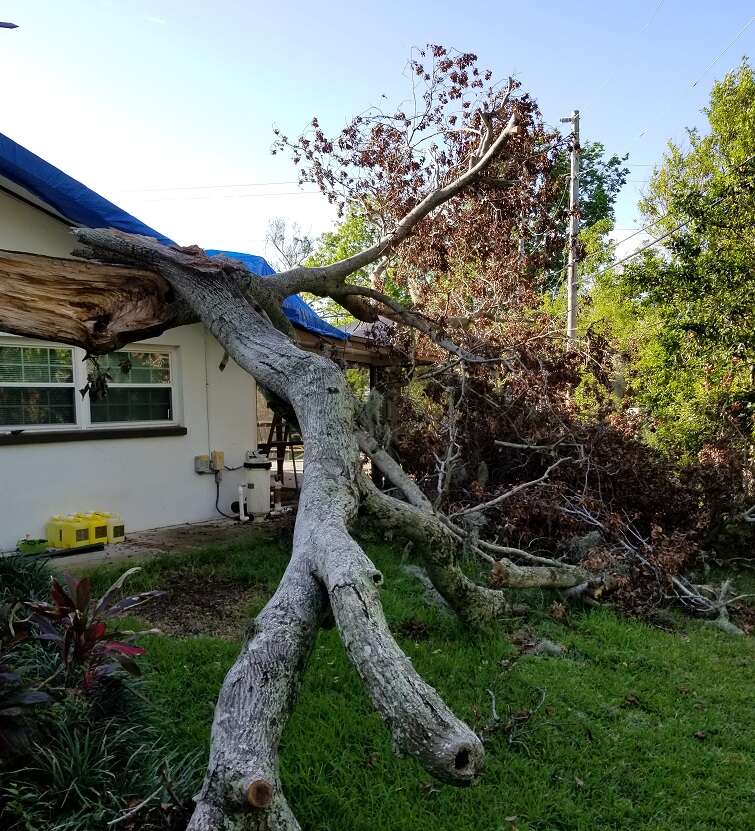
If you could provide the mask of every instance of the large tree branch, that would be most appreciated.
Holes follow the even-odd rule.
[[[423,564],[434,586],[460,618],[474,627],[486,626],[496,620],[511,614],[511,607],[505,593],[477,585],[465,575],[455,558],[459,543],[452,533],[441,524],[433,514],[383,493],[363,474],[359,481],[362,494],[362,509],[383,529],[411,542]]]
[[[199,319],[188,306],[177,298],[169,283],[152,271],[139,268],[1,251],[0,256],[0,331],[80,346],[94,354],[112,351],[130,342],[154,336],[170,328]]]
[[[206,831],[232,808],[238,811],[251,800],[262,804],[236,828],[269,829],[274,811],[287,818],[285,803],[275,799],[279,789],[274,761],[279,723],[284,721],[293,700],[289,694],[281,702],[280,684],[296,683],[295,657],[308,655],[310,632],[319,607],[300,609],[288,630],[276,611],[290,603],[303,607],[296,595],[313,593],[312,576],[324,587],[343,643],[375,706],[389,728],[397,748],[413,755],[436,777],[458,784],[469,784],[481,769],[483,750],[478,737],[449,710],[434,690],[420,678],[389,632],[378,598],[379,573],[346,529],[359,504],[360,457],[356,439],[356,402],[340,369],[327,358],[303,352],[249,303],[234,273],[203,266],[204,260],[198,253],[167,248],[152,240],[113,232],[78,229],[75,235],[96,252],[107,251],[129,262],[142,262],[157,270],[191,306],[235,361],[293,408],[305,442],[304,476],[294,535],[294,548],[284,592],[258,621],[260,632],[251,640],[225,682],[215,723],[212,758],[223,762],[211,767],[191,830]],[[258,695],[262,709],[273,711],[277,731],[267,730],[259,747],[237,738],[256,735],[251,725],[233,721],[260,714],[242,712],[242,704],[253,702]],[[264,664],[272,647],[262,646],[281,626],[289,639],[269,691]],[[250,691],[249,683],[262,684],[258,692]]]
[[[270,280],[282,298],[305,290],[320,295],[328,295],[337,290],[346,277],[389,253],[410,235],[419,223],[432,212],[475,182],[500,155],[510,136],[517,132],[516,115],[512,114],[498,136],[493,138],[492,130],[485,130],[479,146],[479,157],[470,157],[472,162],[469,168],[449,183],[429,193],[399,221],[394,229],[371,246],[358,253],[328,266],[308,268],[301,266],[277,275]]]
[[[470,546],[482,560],[497,568],[494,580],[511,588],[524,588],[536,586],[557,588],[576,585],[590,577],[583,569],[548,558],[536,555],[519,548],[492,543],[476,538]],[[469,545],[470,533],[446,515],[437,510],[415,482],[379,443],[371,432],[372,427],[364,417],[361,424],[366,428],[357,434],[360,448],[412,506],[433,519],[433,524],[428,526],[429,519],[420,524],[424,532],[442,546],[450,545],[452,549]],[[512,556],[537,566],[523,569],[508,560]],[[502,495],[507,498],[515,492],[536,483],[529,481]],[[553,465],[537,482],[541,481],[552,470]],[[497,560],[492,554],[499,555]]]

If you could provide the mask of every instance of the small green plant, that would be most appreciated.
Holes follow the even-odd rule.
[[[48,828],[57,831],[89,831],[123,821],[122,827],[171,830],[185,827],[191,805],[190,797],[203,776],[199,753],[180,753],[163,743],[139,678],[136,660],[145,650],[132,642],[139,633],[111,630],[110,620],[142,606],[164,592],[152,590],[121,598],[124,583],[137,569],[126,570],[98,599],[93,597],[89,578],[50,579],[46,572],[47,599],[43,601],[41,571],[27,568],[25,558],[15,558],[14,568],[6,571],[13,576],[13,599],[6,602],[6,632],[0,664],[0,700],[0,828],[15,831]],[[133,821],[128,815],[135,805],[142,805]],[[17,598],[31,593],[36,599],[22,603]],[[24,592],[24,577],[30,579]]]
[[[120,717],[100,717],[81,697],[69,696],[51,708],[47,728],[2,779],[0,786],[0,827],[14,831],[48,828],[57,831],[90,831],[106,827],[146,800],[145,805],[134,819],[139,825],[122,824],[124,828],[177,829],[185,825],[191,795],[201,779],[202,769],[199,754],[180,754],[166,746],[155,729],[150,726],[147,704],[138,704]]]
[[[34,721],[37,717],[39,708],[47,706],[53,701],[46,692],[32,688],[23,677],[6,666],[0,666],[0,768],[5,760],[9,760],[28,747],[32,739]]]
[[[54,643],[59,647],[65,670],[80,669],[84,671],[83,684],[86,689],[121,668],[134,675],[139,675],[139,669],[133,658],[144,653],[144,649],[131,643],[138,633],[130,632],[108,631],[108,619],[134,610],[165,593],[155,590],[144,592],[118,600],[120,591],[128,577],[139,569],[129,569],[111,585],[102,598],[96,601],[91,598],[91,581],[86,577],[80,579],[66,575],[63,583],[53,578],[50,603],[35,601],[26,604],[34,614],[34,621],[38,627],[37,639]]]
[[[0,557],[0,602],[12,602],[46,598],[49,594],[52,576],[47,559],[43,557],[30,557],[19,554],[15,554],[5,557]]]

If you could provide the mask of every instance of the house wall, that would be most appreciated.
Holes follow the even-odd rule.
[[[27,533],[35,537],[43,536],[45,522],[54,514],[96,510],[116,511],[125,517],[127,532],[175,524],[206,520],[218,516],[215,510],[215,476],[194,473],[194,456],[224,450],[226,466],[239,466],[247,449],[256,447],[256,390],[254,381],[231,360],[221,373],[222,347],[200,324],[176,328],[148,342],[177,347],[176,371],[179,381],[174,394],[180,397],[181,423],[189,430],[186,436],[46,443],[0,447],[0,550],[10,549]],[[72,245],[67,225],[0,191],[0,249],[69,257]],[[243,471],[225,472],[221,485],[220,506],[229,513]]]
[[[69,225],[41,211],[21,200],[5,192],[0,189],[0,249],[64,257],[69,257],[76,243],[70,232]],[[7,179],[0,177],[0,186],[19,192],[29,199],[33,199],[32,195],[23,191]]]
[[[54,514],[96,510],[116,511],[125,517],[127,532],[216,518],[214,476],[194,473],[194,456],[208,453],[212,449],[225,451],[225,464],[230,467],[241,465],[245,451],[255,446],[256,400],[254,381],[231,360],[223,372],[217,368],[223,356],[222,347],[199,324],[175,329],[148,342],[178,347],[177,371],[180,381],[175,393],[181,398],[182,421],[189,433],[184,436],[65,442],[0,447],[0,550],[11,549],[24,535],[43,536],[45,521]],[[229,512],[243,471],[225,471],[221,484],[220,507]]]
[[[148,343],[175,346],[178,350],[176,395],[181,399],[182,422],[189,432],[183,436],[49,443],[36,445],[0,446],[0,469],[2,476],[0,507],[0,550],[12,548],[26,533],[42,537],[45,522],[53,514],[95,510],[117,511],[123,515],[129,531],[216,518],[214,476],[194,473],[194,456],[222,449],[228,467],[241,465],[245,451],[255,446],[256,398],[254,381],[231,360],[223,372],[218,370],[224,350],[199,324],[175,329]],[[221,485],[220,506],[228,513],[243,471],[225,471]]]

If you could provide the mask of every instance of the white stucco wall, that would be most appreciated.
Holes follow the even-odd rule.
[[[68,257],[75,244],[67,224],[0,190],[0,249],[64,257]],[[0,186],[16,191],[33,201],[33,196],[0,175]]]
[[[253,380],[231,361],[222,373],[218,369],[224,350],[199,324],[177,328],[148,343],[175,346],[178,350],[177,372],[180,381],[176,394],[182,398],[182,421],[189,434],[178,436],[0,446],[0,550],[11,549],[24,535],[43,536],[45,521],[54,514],[96,510],[116,511],[125,517],[127,532],[216,518],[214,476],[194,473],[194,456],[208,453],[212,449],[225,451],[226,466],[241,465],[244,452],[255,444],[256,398]],[[241,479],[241,471],[225,472],[221,486],[221,508],[228,512]]]
[[[148,342],[176,347],[177,396],[181,398],[180,421],[188,430],[187,436],[178,436],[0,446],[0,551],[12,548],[26,534],[42,537],[45,523],[54,514],[96,510],[116,511],[124,516],[127,532],[216,518],[214,476],[194,473],[194,456],[222,449],[228,467],[242,464],[244,451],[256,446],[256,393],[254,381],[232,361],[220,372],[223,349],[200,324],[176,328]],[[64,224],[0,191],[0,249],[69,257],[72,240]],[[221,486],[221,507],[228,512],[243,473],[226,471]]]

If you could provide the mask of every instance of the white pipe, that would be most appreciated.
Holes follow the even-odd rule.
[[[245,514],[245,491],[246,489],[244,485],[239,485],[238,488],[239,512],[239,521],[244,522],[248,521],[249,517]]]

